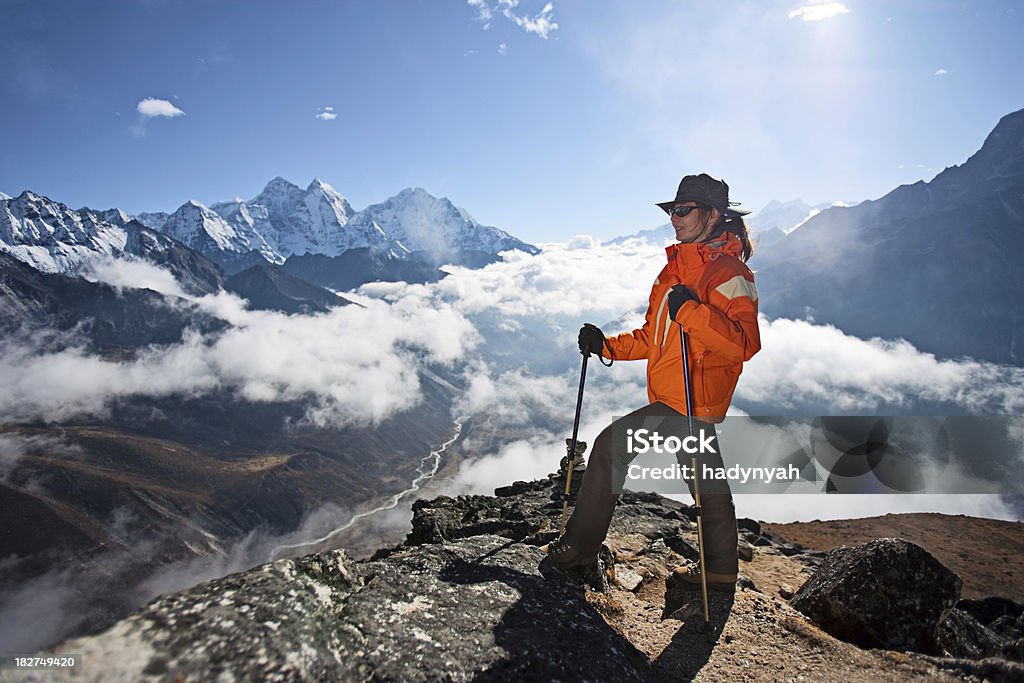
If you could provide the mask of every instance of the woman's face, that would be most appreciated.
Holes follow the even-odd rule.
[[[706,214],[702,216],[699,210],[694,209],[681,218],[673,213],[670,219],[675,232],[676,241],[686,243],[701,242],[710,232],[718,217],[714,215],[717,211],[713,208],[710,216]],[[697,207],[696,203],[691,201],[677,204],[673,208],[680,206]]]

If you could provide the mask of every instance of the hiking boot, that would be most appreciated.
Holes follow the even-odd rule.
[[[675,567],[672,575],[678,585],[686,589],[701,590],[701,582],[700,567],[697,562],[686,566]],[[707,571],[707,589],[725,592],[731,592],[735,590],[738,577],[737,573],[720,573]]]
[[[596,553],[584,554],[563,536],[554,542],[540,546],[540,550],[548,555],[554,565],[561,570],[579,567],[589,567],[597,564],[598,558]]]

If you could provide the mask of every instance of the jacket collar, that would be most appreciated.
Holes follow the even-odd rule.
[[[742,251],[742,242],[732,233],[726,232],[718,235],[708,241],[697,243],[675,243],[665,248],[667,259],[670,263],[678,258],[682,259],[679,265],[686,267],[692,267],[717,258],[724,253],[739,258]]]

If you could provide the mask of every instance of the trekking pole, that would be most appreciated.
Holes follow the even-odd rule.
[[[702,513],[699,482],[700,476],[698,457],[698,450],[694,449],[691,459],[694,481],[694,497],[698,536],[699,561],[704,615],[704,634],[710,634],[710,621],[708,591],[703,538]],[[687,337],[680,322],[679,324],[686,407],[688,426],[688,436],[693,436],[692,388],[688,360]]]
[[[575,456],[584,388],[589,352],[584,352],[583,357],[575,415],[571,442],[568,457],[566,483],[563,498],[563,504],[559,536],[563,535],[566,525],[572,475],[575,468],[573,460]]]

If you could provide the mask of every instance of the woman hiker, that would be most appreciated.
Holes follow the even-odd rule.
[[[614,360],[647,360],[648,405],[612,423],[601,432],[594,444],[572,514],[560,539],[545,547],[553,564],[563,569],[595,563],[633,455],[627,453],[627,428],[653,424],[674,429],[678,439],[687,435],[686,404],[679,326],[686,332],[691,379],[694,434],[712,435],[714,447],[701,454],[701,469],[724,467],[713,425],[724,419],[743,366],[760,348],[757,296],[752,272],[744,264],[753,252],[743,217],[748,212],[731,209],[727,184],[704,173],[683,177],[674,200],[656,204],[669,214],[677,243],[666,248],[667,263],[653,283],[643,327],[606,338],[598,328],[587,324],[579,331],[579,350]],[[737,580],[738,567],[736,511],[728,481],[700,478],[706,571],[709,588],[732,591]],[[699,563],[673,570],[684,584],[700,589]],[[678,455],[684,478],[691,469],[688,456]],[[686,483],[693,494],[692,474]]]

